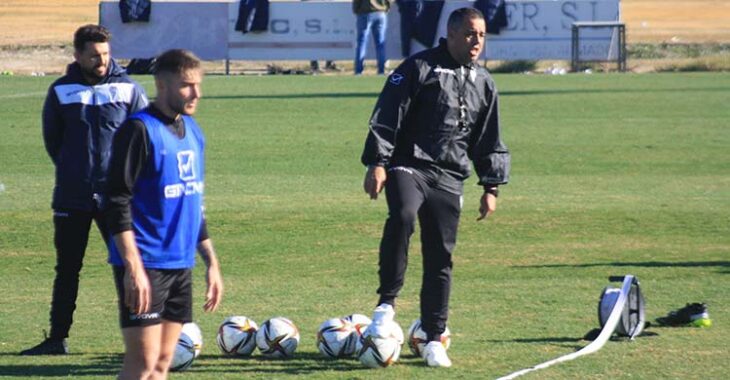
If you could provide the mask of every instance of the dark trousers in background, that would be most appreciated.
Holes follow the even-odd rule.
[[[424,171],[406,167],[394,167],[389,170],[385,188],[389,214],[386,222],[380,247],[379,268],[380,286],[378,290],[380,297],[379,303],[393,304],[403,284],[407,266],[409,241],[414,231],[416,217],[419,221],[421,232],[423,271],[422,284],[420,296],[421,316],[424,331],[431,337],[441,334],[445,329],[448,316],[448,305],[450,292],[452,264],[452,253],[455,247],[458,225],[461,209],[461,195],[448,192],[437,187],[440,174],[434,171]]]
[[[108,245],[108,229],[100,211],[54,210],[54,242],[56,250],[56,264],[55,268],[56,276],[54,281],[50,315],[51,331],[50,337],[54,339],[62,339],[67,337],[73,321],[73,314],[75,310],[79,284],[79,274],[81,270],[88,241],[91,223],[94,219],[104,240]]]

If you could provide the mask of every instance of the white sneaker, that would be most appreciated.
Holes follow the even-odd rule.
[[[394,319],[395,313],[393,306],[389,304],[383,303],[376,307],[373,313],[372,323],[367,328],[363,335],[374,336],[385,338],[390,333],[389,328]]]
[[[423,356],[428,366],[433,367],[451,367],[452,363],[447,354],[446,349],[443,344],[437,341],[430,341],[424,348],[423,352]]]

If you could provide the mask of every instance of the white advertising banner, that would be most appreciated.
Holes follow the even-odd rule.
[[[619,5],[618,1],[575,0],[571,1],[506,1],[508,24],[499,35],[487,37],[486,58],[497,60],[524,60],[557,59],[569,60],[571,56],[571,24],[577,21],[619,21]],[[581,57],[585,60],[607,59],[612,54],[611,58],[615,59],[618,32],[610,28],[581,30]]]
[[[301,60],[320,59],[334,60],[353,59],[356,45],[356,19],[350,2],[307,1],[299,2],[271,2],[269,9],[269,25],[267,32],[252,32],[244,33],[234,30],[238,15],[239,2],[229,3],[229,25],[228,46],[230,59],[251,60]],[[387,40],[389,57],[392,49],[391,43],[399,35],[391,33],[395,13],[391,11]],[[367,56],[374,57],[372,47]]]
[[[122,58],[152,57],[169,48],[175,47],[191,49],[204,59],[262,60],[349,60],[354,58],[356,31],[356,20],[349,1],[270,1],[268,27],[266,31],[244,33],[234,30],[238,17],[239,1],[174,2],[153,1],[150,23],[121,24],[118,1],[103,1],[100,7],[100,22],[113,32],[112,48],[115,56]],[[619,0],[506,0],[506,9],[508,24],[498,35],[488,35],[484,58],[491,60],[510,60],[571,59],[571,24],[577,21],[619,21]],[[615,59],[617,45],[615,29],[610,28],[581,30],[581,60]],[[400,13],[395,5],[388,14],[387,55],[390,59],[402,59],[400,31]],[[439,36],[445,36],[447,16],[456,8],[473,5],[473,1],[461,0],[445,1],[436,29],[435,45]],[[411,53],[421,50],[424,46],[412,39]],[[373,41],[371,37],[367,57],[374,57]]]
[[[152,58],[167,50],[174,48],[184,48],[192,51],[205,60],[225,59],[227,53],[228,1],[210,2],[191,2],[187,1],[167,2],[152,1],[152,9],[149,22],[138,22],[122,23],[120,14],[119,1],[102,1],[100,5],[100,24],[109,29],[112,35],[110,43],[113,56],[119,58]]]

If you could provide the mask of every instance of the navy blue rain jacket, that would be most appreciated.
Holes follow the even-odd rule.
[[[43,109],[42,125],[45,147],[56,168],[56,180],[53,196],[52,207],[57,210],[62,209],[91,211],[97,206],[104,191],[108,169],[113,134],[129,115],[147,106],[148,101],[142,87],[132,80],[121,67],[112,59],[106,77],[93,86],[87,84],[77,63],[73,63],[68,66],[66,75],[58,79],[50,86]]]

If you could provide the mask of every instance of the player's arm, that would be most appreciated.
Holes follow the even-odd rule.
[[[135,240],[134,232],[131,230],[126,230],[113,235],[113,241],[120,253],[125,266],[124,283],[125,295],[124,304],[137,314],[146,313],[150,308],[151,287],[140,256]]]
[[[132,190],[148,158],[149,140],[144,126],[140,120],[128,119],[115,134],[112,145],[112,152],[109,172],[107,180],[108,188],[105,209],[105,216],[113,241],[119,251],[125,267],[124,283],[125,293],[125,304],[137,314],[144,313],[149,310],[151,293],[151,289],[134,236],[130,203],[132,198]]]
[[[203,310],[211,312],[216,310],[222,300],[224,289],[222,277],[220,271],[220,265],[212,243],[211,239],[206,236],[204,239],[199,241],[197,248],[200,256],[206,266],[206,279],[207,285],[206,298]],[[201,226],[201,236],[204,236],[202,231],[203,226]],[[204,235],[208,235],[206,231]]]
[[[479,216],[477,220],[481,220],[487,217],[496,210],[498,191],[498,186],[507,183],[509,179],[510,163],[510,154],[506,145],[502,142],[499,115],[499,103],[497,90],[493,87],[493,83],[487,81],[485,91],[487,95],[488,107],[484,118],[475,134],[476,138],[472,143],[469,154],[474,163],[475,170],[479,178],[479,185],[483,186],[484,192],[480,198]]]
[[[368,167],[363,184],[364,190],[372,199],[376,199],[383,187],[387,177],[385,168],[389,162],[396,144],[397,136],[404,118],[408,111],[419,81],[419,73],[414,60],[406,60],[389,76],[379,97],[372,114],[369,125],[369,131],[361,158],[361,162]]]
[[[387,173],[384,165],[369,165],[367,170],[365,176],[363,183],[363,189],[373,200],[377,199],[378,195],[382,190],[384,186],[385,182],[387,178]]]
[[[49,90],[43,106],[42,117],[42,128],[44,143],[47,152],[53,163],[57,165],[63,138],[64,124],[59,102],[53,86]]]

